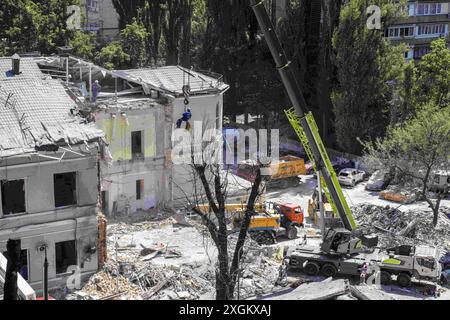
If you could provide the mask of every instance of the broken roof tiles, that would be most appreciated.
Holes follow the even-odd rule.
[[[51,79],[42,73],[33,58],[21,58],[21,74],[14,76],[4,76],[11,66],[11,58],[0,58],[0,157],[32,152],[43,146],[59,144],[77,144],[97,139],[103,136],[103,132],[95,128],[95,124],[82,124],[82,118],[72,115],[70,111],[76,107],[75,103],[66,92],[62,84],[57,80]]]
[[[127,79],[133,80],[147,84],[155,89],[159,89],[178,96],[183,94],[182,89],[184,85],[190,85],[190,93],[195,95],[202,94],[208,94],[222,92],[230,88],[222,80],[222,78],[217,75],[213,77],[180,67],[181,66],[165,66],[167,67],[154,68],[149,68],[115,71],[114,73],[118,76]]]
[[[24,57],[20,58],[20,70],[21,74],[14,76],[12,73],[12,57],[0,57],[0,80],[2,80],[14,77],[15,78],[42,78],[46,76],[41,72],[39,67],[35,61],[35,58],[28,57]]]

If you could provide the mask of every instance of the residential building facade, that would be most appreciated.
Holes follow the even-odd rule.
[[[430,45],[432,41],[440,37],[445,37],[447,41],[450,45],[449,27],[450,25],[450,1],[426,1],[408,1],[406,17],[398,20],[394,25],[388,27],[385,31],[386,37],[394,43],[402,42],[408,44],[408,49],[404,57],[409,60],[420,60],[422,56],[430,52]]]
[[[192,114],[190,122],[193,127],[205,125],[222,131],[223,103],[223,95],[228,88],[219,75],[207,75],[177,66],[170,66],[153,69],[149,68],[130,70],[107,70],[72,56],[66,65],[59,57],[47,60],[47,68],[54,68],[60,73],[68,67],[67,72],[70,76],[69,86],[76,99],[98,128],[104,131],[108,145],[102,153],[101,172],[102,178],[101,189],[102,209],[107,215],[126,214],[172,205],[176,202],[186,202],[186,196],[195,192],[192,181],[192,167],[188,164],[172,164],[172,136],[177,121],[189,107]],[[101,87],[100,93],[93,103],[91,97],[92,93],[90,89],[97,80]],[[185,105],[185,97],[182,90],[185,85],[190,86],[189,104]]]
[[[110,42],[116,38],[119,34],[119,16],[117,13],[111,0],[82,0],[82,9],[84,16],[84,30],[90,31],[98,35],[99,39],[106,42]]]
[[[86,124],[83,118],[74,114],[76,105],[59,80],[51,79],[38,68],[38,58],[20,58],[16,56],[13,62],[11,58],[0,58],[0,209],[0,252],[5,253],[7,240],[20,238],[22,250],[22,268],[19,273],[36,289],[43,289],[43,267],[45,250],[49,264],[48,275],[50,288],[65,284],[73,271],[83,277],[88,276],[98,270],[97,243],[98,234],[97,207],[99,190],[98,159],[99,150],[98,142],[103,136],[103,132],[91,124]]]

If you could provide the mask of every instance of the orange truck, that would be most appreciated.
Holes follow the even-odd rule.
[[[271,164],[272,165],[268,168],[271,175],[267,185],[269,187],[274,187],[283,188],[294,187],[298,185],[300,181],[299,175],[307,175],[307,170],[304,159],[291,155],[281,157],[278,161]],[[238,164],[237,175],[251,182],[256,178],[257,166],[254,162],[246,161]]]
[[[298,228],[304,226],[304,213],[302,208],[298,204],[290,203],[265,202],[265,210],[252,217],[248,231],[254,240],[261,244],[272,244],[276,243],[276,239],[281,236],[285,236],[289,239],[293,239],[297,238]],[[237,212],[233,217],[233,225],[236,229],[240,227],[244,212]]]

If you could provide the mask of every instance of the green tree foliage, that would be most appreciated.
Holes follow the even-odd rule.
[[[389,25],[390,21],[400,14],[400,6],[386,0],[351,0],[344,5],[341,13],[339,27],[336,31],[333,40],[334,47],[336,51],[336,61],[338,84],[333,93],[332,98],[334,106],[335,125],[338,144],[343,150],[359,155],[363,148],[357,141],[358,137],[365,139],[374,138],[383,134],[389,121],[387,109],[393,102],[394,87],[397,83],[402,71],[404,62],[403,55],[404,47],[392,47],[384,38],[381,30],[367,28],[366,8],[371,4],[376,4],[382,9],[383,25]]]
[[[98,59],[100,64],[102,64],[106,68],[111,70],[116,69],[123,69],[127,67],[131,61],[131,56],[125,52],[122,43],[119,41],[114,41],[105,47],[101,49]]]
[[[431,52],[424,56],[422,58],[417,68],[417,81],[415,93],[418,103],[422,104],[431,102],[439,106],[448,106],[450,103],[450,51],[447,47],[445,38],[441,38],[432,42],[431,47]]]
[[[240,99],[239,88],[243,84],[242,77],[246,77],[246,74],[242,71],[254,63],[254,48],[256,37],[257,27],[257,23],[252,11],[248,4],[248,1],[240,0],[227,1],[215,0],[208,0],[206,3],[206,12],[207,18],[206,32],[203,39],[202,50],[199,63],[201,69],[212,70],[224,75],[224,80],[230,85],[230,89],[224,98],[226,106],[225,113],[235,121],[236,114],[240,114],[243,111]]]
[[[156,63],[159,61],[161,48],[164,49],[163,56],[166,64],[170,65],[182,63],[187,66],[190,62],[192,19],[194,9],[194,5],[202,5],[202,1],[196,0],[114,0],[113,3],[120,17],[120,27],[124,28],[136,19],[147,29],[147,35],[152,39],[148,39],[148,48]]]
[[[436,196],[429,192],[429,188],[433,177],[433,172],[440,169],[449,170],[450,158],[450,106],[444,107],[431,103],[420,108],[415,117],[400,126],[394,126],[389,129],[384,139],[378,139],[373,143],[366,143],[366,162],[374,167],[383,168],[393,168],[402,175],[416,182],[421,188],[421,194],[423,198],[427,202],[434,213],[433,223],[436,227],[438,220],[439,208],[442,197],[439,193]]]
[[[6,39],[7,54],[11,54],[15,52],[22,52],[39,51],[44,54],[56,53],[56,47],[67,45],[70,40],[74,37],[75,33],[73,30],[68,30],[66,22],[69,16],[67,13],[67,7],[71,5],[80,5],[80,0],[5,0],[0,2],[0,39]]]
[[[415,96],[416,76],[416,69],[413,61],[405,65],[403,72],[403,76],[401,79],[401,84],[399,88],[398,94],[400,99],[399,108],[396,112],[392,112],[393,119],[392,123],[403,123],[407,120],[411,118],[415,115],[415,110],[416,100]]]
[[[118,69],[139,68],[145,65],[148,58],[147,47],[148,33],[145,27],[135,19],[133,19],[132,23],[125,26],[125,27],[120,33],[120,40],[112,42],[101,50],[97,59],[105,68],[112,69]]]
[[[95,40],[93,34],[89,32],[84,32],[79,30],[74,32],[74,37],[69,41],[68,45],[73,48],[73,54],[79,57],[86,59],[92,59],[94,56],[95,44]]]
[[[121,41],[124,51],[128,53],[130,57],[130,67],[138,68],[143,66],[147,60],[147,54],[146,49],[147,47],[148,33],[146,29],[143,24],[134,19],[132,23],[127,25],[120,33]]]

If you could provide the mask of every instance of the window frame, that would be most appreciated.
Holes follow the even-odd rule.
[[[24,215],[28,214],[27,189],[27,178],[25,177],[23,178],[10,180],[4,179],[3,178],[0,182],[0,218],[4,218],[15,217]],[[2,184],[4,180],[8,181],[12,181],[23,180],[24,182],[23,186],[24,192],[24,206],[25,210],[24,212],[9,214],[5,214],[3,210],[3,193],[1,189]]]
[[[71,171],[67,172],[57,172],[53,174],[53,191],[54,209],[56,210],[63,209],[71,207],[76,206],[79,204],[79,175],[78,171]],[[74,199],[74,203],[72,204],[65,205],[61,206],[57,206],[56,200],[56,196],[55,191],[56,191],[55,180],[55,176],[58,175],[70,174],[71,173],[75,175],[75,186]]]
[[[145,186],[144,188],[145,184],[144,179],[140,179],[136,180],[136,185],[135,183],[136,189],[136,197],[135,195],[136,201],[139,201],[143,199],[144,192]],[[139,189],[139,193],[138,191]]]
[[[76,239],[72,239],[74,240],[67,240],[56,242],[54,244],[54,253],[55,253],[54,257],[55,274],[57,277],[63,275],[67,274],[67,268],[68,267],[72,265],[72,264],[69,264],[66,268],[66,269],[64,272],[58,273],[57,260],[57,245],[61,243],[73,242],[74,243],[75,255],[75,264],[73,264],[78,266],[78,244]]]
[[[444,14],[442,12],[442,3],[418,3],[415,12],[416,16],[428,16]],[[434,5],[434,12],[432,12],[432,9]]]
[[[132,130],[130,139],[131,141],[131,156],[132,160],[140,160],[145,159],[145,147],[144,142],[145,130],[135,130],[137,131],[133,131]],[[140,135],[140,153],[137,153],[133,152],[133,145],[134,147],[133,138],[133,134],[136,134],[134,133],[139,133]]]

